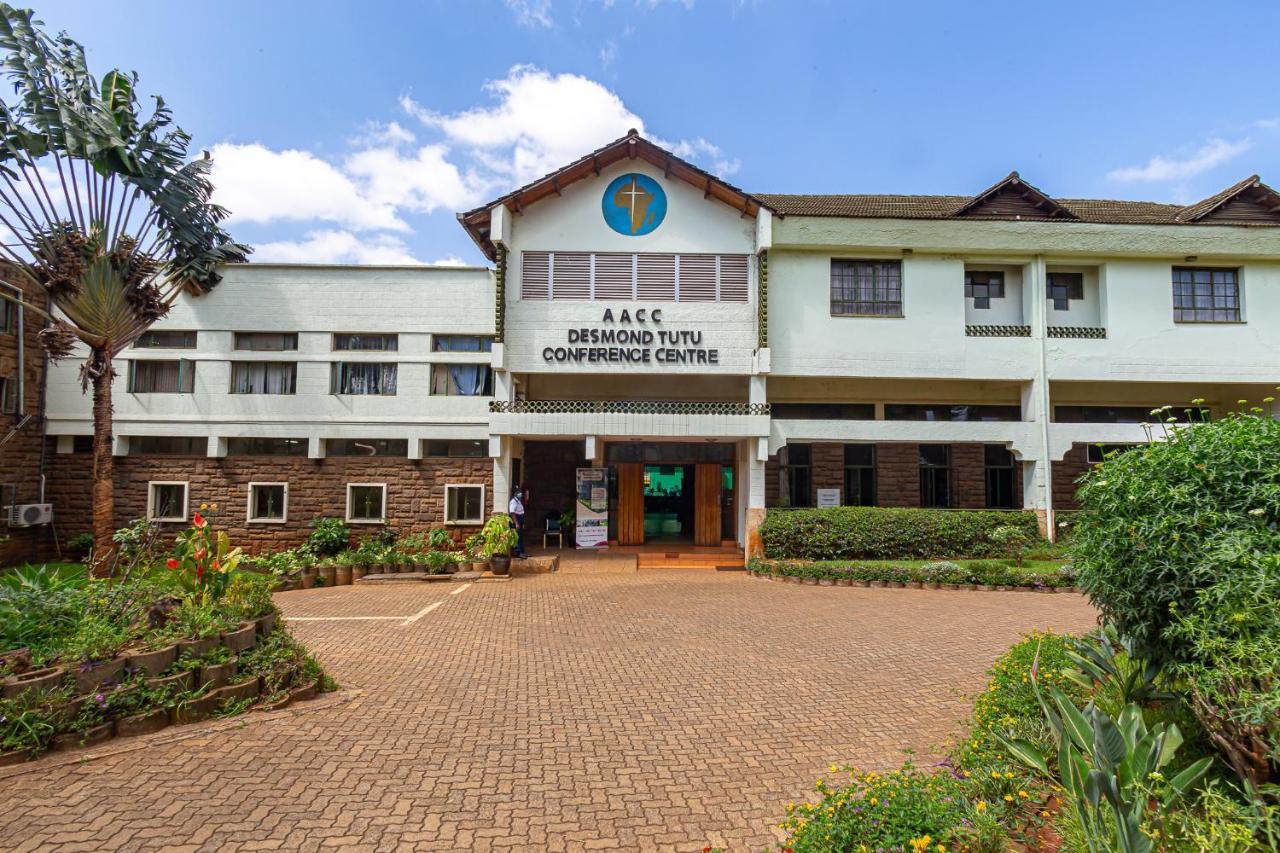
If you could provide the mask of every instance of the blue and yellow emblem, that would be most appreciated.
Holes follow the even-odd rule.
[[[613,180],[606,189],[602,201],[603,218],[615,232],[630,236],[641,236],[651,233],[661,225],[667,211],[667,198],[664,190],[653,178],[637,173],[628,173]]]

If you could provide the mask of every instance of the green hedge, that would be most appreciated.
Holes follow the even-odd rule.
[[[806,579],[901,583],[916,582],[951,586],[970,585],[1003,586],[1034,589],[1072,587],[1077,583],[1075,571],[1069,563],[1052,570],[1035,570],[1014,567],[1006,561],[988,559],[968,561],[963,565],[942,561],[919,566],[871,565],[855,563],[825,563],[797,561],[752,560],[747,567],[752,572],[765,575]]]
[[[770,509],[760,530],[765,556],[772,559],[806,559],[821,560],[967,558],[1003,556],[1004,546],[992,540],[990,534],[998,528],[1012,526],[1023,530],[1034,542],[1040,539],[1035,513],[1018,512],[955,511],[866,507],[842,507],[817,509]]]

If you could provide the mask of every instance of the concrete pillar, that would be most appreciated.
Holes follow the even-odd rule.
[[[227,446],[228,442],[227,438],[218,436],[209,436],[207,443],[207,457],[212,458],[225,458],[227,455]]]
[[[747,439],[746,446],[747,452],[744,459],[745,475],[742,480],[745,486],[744,541],[745,552],[748,559],[764,556],[759,529],[765,518],[765,464],[768,458],[768,438]]]
[[[317,437],[310,437],[308,440],[308,458],[313,460],[325,458],[324,445],[324,439]]]
[[[511,438],[504,436],[490,436],[489,443],[489,453],[493,461],[493,490],[492,512],[506,512],[511,497],[510,492],[512,485],[510,481],[511,457]]]
[[[112,455],[116,457],[128,456],[129,441],[128,436],[112,435]]]

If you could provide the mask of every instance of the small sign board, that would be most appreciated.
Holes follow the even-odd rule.
[[[575,541],[578,548],[607,548],[608,526],[608,511],[607,469],[599,468],[576,468],[577,492]]]
[[[841,489],[819,488],[816,494],[816,506],[820,508],[829,507],[837,507],[841,505]]]

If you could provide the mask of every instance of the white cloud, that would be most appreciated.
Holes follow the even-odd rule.
[[[265,222],[285,220],[301,221],[319,220],[337,223],[356,229],[376,229],[407,230],[408,226],[396,213],[393,206],[370,200],[350,177],[331,164],[306,151],[296,150],[274,151],[260,144],[225,144],[214,145],[211,179],[215,187],[213,201],[229,209],[229,221]]]
[[[614,40],[610,38],[599,51],[599,58],[602,65],[607,68],[617,60],[619,52],[618,43]]]
[[[528,64],[512,67],[505,78],[489,82],[485,87],[496,103],[452,114],[436,113],[406,96],[401,99],[402,107],[426,126],[442,133],[452,144],[468,149],[480,166],[494,172],[509,185],[521,185],[542,176],[619,137],[632,128],[644,133],[645,122],[628,108],[617,94],[594,80],[571,73],[554,74]],[[723,157],[717,147],[703,139],[666,142],[651,136],[654,141],[678,154],[711,161],[711,167],[727,173],[737,169],[738,163]]]
[[[1252,141],[1246,138],[1234,142],[1216,138],[1182,156],[1154,156],[1144,165],[1116,169],[1107,174],[1108,179],[1125,182],[1159,182],[1189,179],[1234,159],[1252,146]]]
[[[431,262],[431,266],[444,266],[448,267],[455,266],[459,267],[468,265],[463,259],[455,255],[450,255]]]
[[[420,146],[415,152],[406,153],[397,147],[389,146],[365,149],[350,156],[345,163],[345,171],[360,180],[363,192],[371,203],[423,213],[430,213],[437,209],[460,210],[478,203],[485,193],[493,189],[492,182],[481,179],[473,172],[464,173],[447,159],[449,149],[441,144]]]
[[[389,235],[375,235],[364,240],[349,231],[335,230],[320,230],[307,233],[303,240],[271,242],[256,246],[252,260],[265,262],[300,263],[339,263],[405,265],[422,264],[412,254],[400,238]]]
[[[533,28],[549,28],[554,24],[550,15],[551,7],[551,0],[506,0],[506,5],[514,15],[517,22],[522,26]]]

